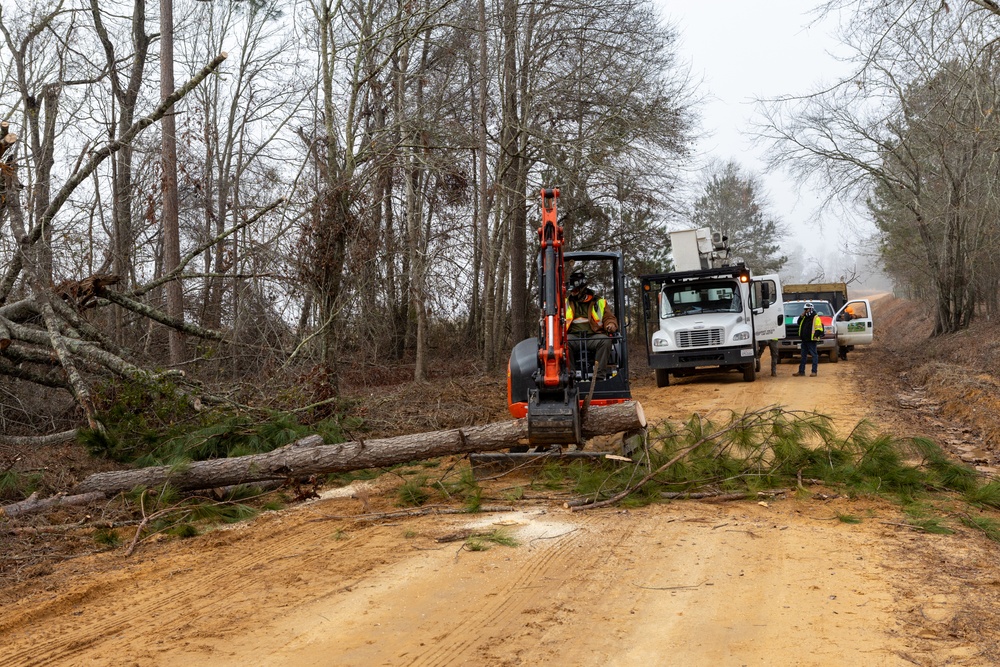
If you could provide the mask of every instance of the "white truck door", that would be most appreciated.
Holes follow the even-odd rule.
[[[838,344],[844,346],[870,344],[873,340],[873,322],[870,302],[866,299],[856,299],[848,302],[837,312],[834,319],[838,336]]]
[[[765,343],[773,339],[780,339],[785,337],[785,321],[780,281],[778,274],[753,277],[751,288],[751,304],[754,314],[754,327],[755,341]],[[763,287],[766,283],[773,302],[765,306],[762,297]]]

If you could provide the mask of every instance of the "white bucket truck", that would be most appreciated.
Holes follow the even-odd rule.
[[[753,382],[760,367],[759,350],[771,340],[783,338],[786,330],[778,275],[755,276],[742,262],[730,257],[727,238],[706,228],[700,228],[670,233],[675,268],[674,272],[640,276],[642,294],[644,330],[649,366],[654,369],[658,388],[668,386],[670,375],[681,377],[697,373],[736,370],[742,372],[745,381]]]

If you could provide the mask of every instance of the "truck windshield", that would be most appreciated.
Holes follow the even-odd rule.
[[[803,313],[805,302],[788,302],[784,304],[784,313],[787,318],[797,318]],[[834,313],[830,304],[825,301],[816,301],[811,303],[813,303],[814,309],[818,315],[826,317],[832,317]]]
[[[742,313],[742,304],[737,281],[714,281],[700,282],[696,285],[688,284],[667,284],[663,286],[660,296],[660,318],[707,313]]]

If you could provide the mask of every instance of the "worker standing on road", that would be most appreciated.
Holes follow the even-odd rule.
[[[778,347],[779,349],[779,339],[773,337],[768,343],[769,352],[771,368],[771,376],[774,377],[778,374],[776,373],[779,356]]]
[[[824,329],[821,319],[816,313],[811,302],[806,302],[802,315],[798,318],[798,334],[801,341],[801,355],[799,369],[795,376],[804,376],[807,356],[812,354],[812,370],[810,375],[813,377],[817,376],[818,362],[817,342],[823,337]]]
[[[571,348],[576,349],[583,347],[596,355],[594,370],[600,380],[606,372],[607,364],[612,342],[608,334],[614,335],[618,330],[618,321],[611,309],[607,307],[606,300],[598,296],[588,286],[586,275],[581,271],[575,271],[570,276],[567,287],[568,295],[566,310],[566,324]]]

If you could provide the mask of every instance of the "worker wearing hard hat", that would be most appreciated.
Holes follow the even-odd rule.
[[[811,354],[812,360],[811,377],[817,376],[818,364],[817,342],[824,337],[824,327],[811,302],[807,302],[802,313],[797,322],[798,328],[798,334],[801,341],[801,355],[799,369],[795,376],[804,376],[807,357]]]
[[[575,357],[581,347],[594,353],[596,363],[593,370],[598,379],[604,379],[607,372],[607,365],[612,343],[610,336],[618,333],[618,320],[604,298],[599,296],[589,286],[587,276],[581,271],[574,271],[569,278],[567,286],[566,325],[569,342]]]

